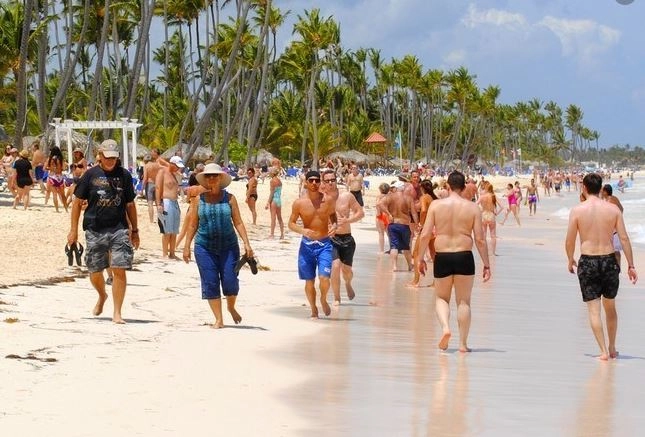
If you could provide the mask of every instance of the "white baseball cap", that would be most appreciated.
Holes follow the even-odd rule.
[[[185,167],[181,157],[178,156],[174,156],[170,158],[169,162],[175,165],[179,168],[183,168]]]

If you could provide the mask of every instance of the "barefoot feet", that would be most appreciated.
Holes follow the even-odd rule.
[[[324,316],[329,316],[331,313],[331,308],[326,300],[321,299],[321,305],[323,312],[326,315]]]
[[[224,324],[222,320],[218,320],[216,319],[215,323],[209,326],[213,329],[219,329],[224,328]]]
[[[242,320],[242,319],[241,315],[237,312],[235,308],[230,308],[229,311],[232,317],[235,324],[239,324]]]
[[[99,315],[103,312],[103,308],[106,301],[108,297],[107,293],[103,292],[105,293],[100,294],[97,303],[92,312],[94,316],[98,316]]]
[[[349,300],[353,300],[355,297],[355,293],[353,288],[350,284],[346,284],[347,295]]]
[[[448,347],[449,341],[451,337],[451,333],[449,332],[444,332],[442,337],[438,345],[439,349],[443,350],[445,351]]]

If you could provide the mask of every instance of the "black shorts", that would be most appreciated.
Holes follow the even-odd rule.
[[[350,191],[351,194],[354,195],[354,196],[361,207],[365,206],[364,205],[362,194],[362,191],[360,190],[356,191]]]
[[[332,246],[333,246],[332,257],[333,260],[338,259],[345,265],[352,266],[354,253],[355,253],[356,245],[355,241],[351,234],[337,234],[331,238]]]
[[[443,278],[454,275],[462,275],[471,276],[475,274],[475,265],[472,251],[463,251],[459,252],[437,252],[434,261],[433,273],[435,278]]]
[[[581,255],[578,262],[577,275],[579,279],[582,297],[584,302],[591,301],[602,297],[609,299],[614,299],[617,294],[619,286],[619,278],[620,268],[615,257],[614,253],[606,255]]]

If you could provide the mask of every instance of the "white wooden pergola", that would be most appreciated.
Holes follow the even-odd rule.
[[[138,129],[143,125],[136,119],[123,118],[119,121],[83,121],[65,120],[63,121],[59,118],[54,118],[50,125],[55,128],[55,145],[60,148],[61,138],[66,138],[68,154],[68,164],[72,164],[73,157],[72,130],[91,130],[96,129],[103,130],[108,129],[112,130],[117,129],[122,129],[122,148],[121,159],[123,168],[128,169],[131,156],[133,167],[136,167],[137,139]],[[132,135],[131,149],[128,148],[128,137]]]

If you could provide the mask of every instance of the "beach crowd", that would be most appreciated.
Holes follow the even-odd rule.
[[[283,168],[278,158],[265,165],[236,170],[214,162],[199,163],[189,172],[179,153],[166,160],[153,148],[135,175],[121,166],[117,142],[105,140],[92,160],[86,159],[86,150],[75,148],[69,167],[60,149],[53,146],[46,157],[37,143],[21,151],[8,146],[2,159],[3,187],[12,193],[14,208],[30,209],[32,188],[42,190],[47,205],[51,197],[56,212],[69,211],[71,219],[66,249],[70,266],[75,258],[80,266],[82,254],[98,299],[92,314],[100,315],[108,298],[105,286],[112,285],[114,323],[126,323],[121,313],[126,291],[126,271],[131,269],[135,251],[140,245],[136,199],[145,198],[148,220],[160,226],[162,259],[191,261],[194,257],[201,280],[202,298],[207,301],[215,319],[212,327],[223,328],[222,294],[233,322],[239,324],[242,318],[235,306],[240,287],[238,273],[247,262],[255,275],[259,268],[245,226],[257,224],[258,185],[268,180],[268,195],[265,209],[270,216],[269,238],[286,238],[282,210],[282,180],[288,173],[299,180],[299,197],[292,203],[286,227],[301,237],[298,253],[298,276],[303,282],[312,320],[331,312],[328,294],[331,288],[333,306],[341,305],[341,283],[349,300],[355,297],[352,266],[357,244],[351,232],[351,224],[364,220],[366,207],[374,207],[379,255],[389,256],[392,272],[411,272],[410,288],[421,288],[422,278],[433,265],[431,286],[435,289],[437,318],[443,332],[438,347],[445,351],[452,335],[449,322],[452,293],[456,300],[460,352],[467,352],[471,315],[470,301],[475,278],[474,245],[482,262],[482,281],[491,279],[490,257],[497,255],[497,225],[506,225],[509,216],[521,227],[520,210],[523,204],[532,216],[537,214],[540,198],[573,191],[579,194],[581,203],[571,211],[565,246],[569,271],[578,275],[583,300],[588,306],[591,327],[600,349],[600,359],[616,358],[617,317],[614,300],[617,295],[622,252],[627,260],[627,275],[634,284],[637,279],[631,246],[622,217],[622,207],[610,184],[603,184],[610,175],[569,171],[534,171],[529,184],[509,183],[501,194],[485,176],[458,172],[440,173],[425,164],[406,166],[390,182],[379,185],[375,205],[365,205],[364,194],[370,183],[364,177],[370,173],[354,162],[320,161],[317,171],[306,166],[294,173]],[[245,203],[253,220],[244,224],[238,199],[226,190],[233,179],[246,181]],[[573,259],[577,237],[580,241],[580,260]],[[190,204],[183,220],[179,200]],[[621,175],[616,186],[622,193],[627,184]],[[85,231],[86,248],[78,241],[79,230]],[[604,308],[607,337],[600,315]],[[401,270],[399,254],[405,263]]]

